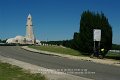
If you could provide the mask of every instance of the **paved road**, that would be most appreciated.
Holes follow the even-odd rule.
[[[24,50],[19,47],[15,46],[0,46],[0,55],[5,56],[3,57],[8,57],[12,58],[26,62],[30,63],[43,67],[51,69],[86,69],[91,72],[95,72],[95,74],[83,74],[85,75],[79,74],[72,74],[75,75],[80,76],[92,79],[99,80],[119,80],[120,78],[120,67],[100,64],[87,61],[74,60],[60,57],[56,56],[53,56],[41,54],[31,52]]]

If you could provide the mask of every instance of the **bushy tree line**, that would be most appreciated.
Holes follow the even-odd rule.
[[[112,46],[112,50],[120,50],[120,45],[114,44]]]
[[[41,41],[41,45],[42,44],[55,45],[61,46],[60,45],[67,47],[72,47],[72,38],[71,40],[67,40],[59,41]]]
[[[0,39],[0,43],[6,43],[6,41],[7,39],[4,40]]]

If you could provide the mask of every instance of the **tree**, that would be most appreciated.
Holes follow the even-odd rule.
[[[120,45],[114,44],[112,46],[112,50],[120,50]]]
[[[93,29],[101,29],[101,36],[102,34],[101,41],[101,48],[105,48],[106,53],[105,51],[106,54],[108,50],[111,49],[112,43],[112,29],[109,23],[107,18],[105,17],[103,13],[99,14],[100,13],[95,13],[88,11],[84,11],[86,12],[83,12],[81,16],[80,25],[79,36],[75,37],[73,38],[75,39],[73,39],[76,46],[77,46],[76,49],[80,49],[78,50],[89,54],[92,53],[93,53],[93,44],[94,46],[93,37]]]
[[[73,37],[72,44],[72,48],[78,50],[79,50],[80,40],[80,34],[79,33],[75,32]]]

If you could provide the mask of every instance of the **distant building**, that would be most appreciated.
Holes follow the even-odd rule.
[[[12,43],[25,44],[36,44],[34,43],[40,44],[40,41],[38,39],[37,41],[34,35],[32,22],[32,18],[30,14],[29,14],[27,18],[26,29],[26,36],[16,36],[15,38],[11,38],[6,41],[6,43]]]

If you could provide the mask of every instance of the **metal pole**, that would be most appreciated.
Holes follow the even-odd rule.
[[[99,54],[100,52],[100,40],[98,45],[99,49]]]
[[[94,56],[95,54],[95,40],[94,42]]]

